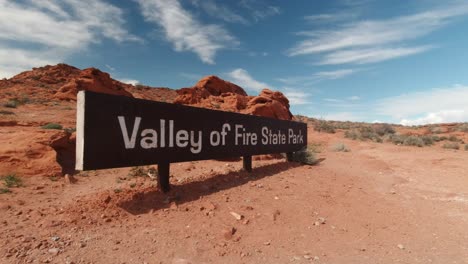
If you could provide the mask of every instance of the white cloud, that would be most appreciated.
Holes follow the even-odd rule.
[[[160,25],[163,29],[167,40],[173,44],[175,50],[179,52],[184,51],[190,51],[196,53],[204,63],[213,64],[215,63],[214,59],[217,52],[222,49],[232,48],[239,45],[239,42],[222,27],[218,25],[210,24],[206,25],[197,20],[192,14],[183,8],[177,0],[172,1],[156,0],[137,0],[140,5],[145,20]]]
[[[346,99],[353,101],[356,101],[362,99],[358,96],[354,95],[355,96],[351,96]]]
[[[291,88],[285,87],[281,90],[283,90],[283,94],[287,97],[290,103],[290,105],[302,105],[309,104],[311,103],[309,99],[310,95],[309,94],[299,90]]]
[[[259,21],[268,18],[268,17],[277,15],[281,13],[281,9],[278,7],[269,5],[262,1],[254,0],[241,0],[240,2],[239,0],[239,5],[247,10],[251,13],[251,15],[255,21]]]
[[[232,71],[227,74],[233,83],[237,84],[242,87],[248,89],[252,91],[258,92],[267,87],[271,88],[273,87],[264,83],[256,80],[252,77],[250,75],[246,70],[239,68]]]
[[[340,121],[361,121],[363,120],[362,116],[359,115],[354,113],[348,112],[336,112],[338,113],[333,113],[327,114],[321,117],[321,118],[325,120]]]
[[[126,84],[134,85],[134,86],[140,83],[138,80],[131,79],[127,79],[123,78],[125,79],[118,79],[118,81],[119,81]]]
[[[332,65],[350,63],[362,64],[379,62],[400,57],[402,57],[420,53],[427,51],[433,47],[430,46],[418,46],[420,47],[402,48],[375,48],[367,49],[345,50],[333,52],[326,55],[324,57],[319,63],[325,65]]]
[[[386,98],[379,101],[376,106],[377,112],[383,115],[389,116],[405,125],[412,124],[438,123],[449,122],[468,122],[468,86],[460,85],[456,85],[451,87],[435,89],[423,92],[415,92],[404,94],[398,96]]]
[[[445,7],[411,15],[403,16],[385,20],[373,20],[349,23],[345,24],[338,29],[315,31],[303,31],[298,34],[308,37],[288,50],[288,56],[294,56],[321,53],[328,53],[321,64],[362,63],[370,63],[380,61],[379,56],[383,56],[386,60],[398,57],[410,55],[429,50],[428,46],[411,47],[403,48],[399,47],[402,43],[422,37],[449,24],[454,18],[468,14],[468,3],[460,1]]]
[[[125,41],[140,41],[140,39],[127,32],[123,27],[125,22],[122,17],[123,13],[119,8],[99,0],[70,0],[30,1],[17,2],[0,0],[0,45],[2,52],[0,52],[0,68],[3,70],[0,77],[9,77],[13,74],[37,66],[62,61],[68,55],[86,48],[93,43],[97,43],[104,37],[118,42]]]
[[[323,71],[311,74],[310,76],[292,76],[288,77],[278,78],[276,80],[288,85],[297,85],[308,86],[311,84],[316,83],[320,81],[327,80],[333,80],[343,78],[347,76],[351,75],[361,70],[362,69],[339,69],[341,70],[329,71]]]
[[[220,4],[217,4],[215,1],[211,0],[194,0],[190,1],[196,6],[204,10],[206,14],[225,21],[231,23],[238,23],[246,25],[250,23],[245,18],[238,14],[237,14],[224,5]]]

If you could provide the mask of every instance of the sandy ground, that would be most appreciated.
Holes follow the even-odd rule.
[[[128,178],[128,169],[119,169],[88,172],[75,176],[76,182],[70,185],[63,180],[35,177],[23,178],[25,187],[11,189],[13,193],[0,195],[0,263],[468,263],[468,151],[443,149],[438,146],[419,148],[346,140],[340,135],[313,133],[309,135],[310,141],[322,144],[321,163],[315,166],[306,166],[281,160],[255,161],[253,173],[241,171],[242,161],[208,161],[171,164],[173,190],[167,196],[156,190],[154,181],[148,178]],[[352,152],[335,152],[330,149],[338,142],[344,142]]]

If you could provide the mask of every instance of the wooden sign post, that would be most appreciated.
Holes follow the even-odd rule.
[[[243,156],[244,170],[252,171],[252,155],[276,153],[286,153],[298,151],[307,145],[307,125],[303,123],[193,107],[105,94],[96,93],[88,91],[79,91],[77,105],[77,131],[76,170],[90,170],[158,164],[159,183],[163,191],[169,191],[169,173],[170,163],[188,161],[212,159],[218,159]]]

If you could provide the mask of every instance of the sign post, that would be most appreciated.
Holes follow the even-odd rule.
[[[256,116],[200,108],[98,93],[87,91],[79,91],[77,105],[77,131],[76,170],[89,170],[158,164],[158,180],[163,191],[169,191],[169,173],[170,163],[199,160],[228,158],[243,156],[243,168],[247,171],[252,171],[252,155],[276,153],[288,153],[300,150],[307,145],[307,124],[299,122],[280,120]]]

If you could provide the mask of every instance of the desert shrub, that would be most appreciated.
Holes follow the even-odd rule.
[[[448,143],[444,143],[444,145],[442,147],[446,149],[453,149],[458,150],[460,147],[458,143],[456,142],[446,142]]]
[[[425,145],[423,140],[420,137],[412,135],[407,137],[406,137],[403,143],[404,145],[409,146],[414,146],[423,147]]]
[[[8,188],[15,187],[19,187],[23,186],[22,181],[16,174],[9,174],[2,177],[0,178],[4,181],[4,185]]]
[[[438,126],[430,126],[429,128],[428,126],[428,130],[432,133],[435,134],[439,134],[444,132],[442,128]]]
[[[143,167],[140,166],[136,166],[131,168],[128,174],[129,177],[143,177],[147,175],[147,169]]]
[[[389,139],[392,143],[396,145],[400,145],[404,144],[404,142],[407,137],[408,136],[396,134],[392,134],[394,135],[391,135]]]
[[[321,153],[322,151],[322,145],[319,143],[310,143],[307,145],[307,149],[312,152],[317,153]]]
[[[64,130],[64,131],[71,134],[72,133],[76,131],[76,128],[66,128],[62,130]]]
[[[445,136],[441,136],[439,141],[443,141],[449,139]]]
[[[468,145],[467,143],[464,147],[464,150],[467,151],[468,151]]]
[[[433,145],[434,141],[433,137],[428,135],[424,135],[420,137],[422,140],[425,146],[428,146]]]
[[[63,128],[62,125],[55,123],[49,123],[43,126],[40,127],[43,129],[59,129],[59,130]]]
[[[437,142],[441,141],[441,137],[440,137],[436,135],[432,135],[431,138],[432,136],[432,141]]]
[[[1,109],[0,114],[5,115],[14,115],[15,113],[11,111],[8,111],[2,110]]]
[[[305,149],[288,154],[288,157],[287,157],[289,161],[298,162],[304,164],[310,165],[314,165],[318,163],[319,161],[316,157],[315,153],[305,148]]]
[[[465,123],[460,125],[455,129],[458,131],[464,132],[468,132],[468,123]]]
[[[382,140],[373,128],[369,126],[363,126],[359,128],[359,132],[363,141],[364,140],[368,139],[372,141],[381,143],[382,141]]]
[[[10,100],[3,105],[4,107],[11,108],[15,108],[19,105],[20,105],[19,101],[14,99]]]
[[[375,134],[376,132],[379,136],[383,136],[387,134],[395,134],[396,131],[395,130],[391,125],[387,124],[379,124],[381,125],[377,125],[374,130],[375,130]]]
[[[355,140],[361,139],[361,136],[358,130],[354,129],[346,131],[345,130],[345,134],[344,134],[346,138],[349,138]]]
[[[7,188],[0,188],[0,194],[11,193],[11,190]]]
[[[315,123],[314,128],[314,130],[320,132],[333,133],[337,132],[335,130],[335,128],[330,122],[323,120],[319,120]]]
[[[458,142],[461,140],[456,137],[457,136],[452,135],[448,138],[449,141],[454,142]]]
[[[335,145],[332,148],[333,151],[340,152],[348,152],[351,150],[343,143],[339,143]]]

